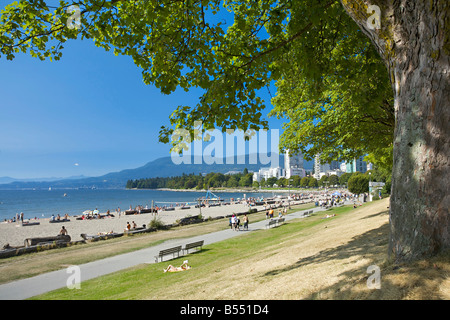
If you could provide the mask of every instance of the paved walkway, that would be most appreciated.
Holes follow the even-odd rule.
[[[141,264],[146,263],[155,263],[155,257],[160,250],[196,241],[203,240],[205,245],[235,237],[246,233],[248,231],[234,231],[229,229],[184,239],[168,240],[161,244],[144,249],[99,260],[77,266],[80,268],[81,282]],[[0,286],[0,300],[20,300],[28,298],[67,286],[67,280],[75,274],[67,270],[69,269],[64,269],[9,283]],[[305,212],[310,210],[304,210],[285,215],[285,221],[305,217]],[[266,220],[249,224],[249,231],[261,229],[265,229],[268,221]],[[319,208],[315,208],[313,212],[322,211],[323,209]]]

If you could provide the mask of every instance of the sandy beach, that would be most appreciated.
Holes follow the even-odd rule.
[[[200,212],[199,208],[192,206],[188,209],[182,209],[178,207],[171,211],[160,211],[157,213],[150,213],[129,215],[113,213],[115,217],[105,217],[101,219],[77,220],[76,218],[82,216],[69,216],[70,221],[55,223],[51,223],[46,218],[34,220],[35,219],[28,220],[31,222],[39,222],[39,225],[22,226],[21,222],[0,222],[0,250],[7,244],[13,247],[19,247],[24,245],[25,239],[31,238],[50,237],[57,236],[63,225],[67,230],[72,242],[82,240],[81,234],[85,234],[91,236],[108,233],[122,233],[125,231],[128,221],[131,225],[133,221],[139,228],[144,225],[148,226],[155,217],[159,218],[165,225],[176,223],[177,221],[189,216],[198,216]],[[226,216],[235,213],[247,213],[250,207],[245,201],[218,206],[202,207],[201,212],[203,218],[214,218],[220,216]],[[299,198],[290,201],[291,205],[307,203],[327,199],[331,199],[331,193],[323,192],[312,192]],[[287,206],[288,202],[287,197],[277,198],[277,203],[273,206]],[[264,205],[254,205],[250,208],[255,208],[260,211],[265,209]],[[279,214],[277,209],[275,215]],[[102,216],[107,213],[101,213]]]
[[[22,226],[21,223],[8,223],[4,222],[0,223],[0,249],[7,244],[11,246],[24,246],[24,239],[36,237],[46,237],[58,235],[63,225],[66,228],[70,236],[72,241],[82,240],[80,234],[95,235],[112,231],[117,233],[121,233],[125,230],[127,223],[133,221],[141,228],[143,224],[149,225],[150,221],[156,216],[165,224],[171,224],[187,216],[197,216],[200,212],[199,208],[192,207],[189,209],[183,209],[177,208],[172,211],[161,211],[157,214],[145,213],[147,214],[125,215],[122,213],[119,217],[116,213],[114,217],[107,217],[100,219],[82,220],[78,220],[74,217],[69,217],[70,221],[57,223],[50,223],[48,219],[29,220],[30,222],[39,221],[39,225]],[[208,207],[201,207],[201,213],[204,218],[224,216],[234,213],[239,213],[248,211],[249,207],[245,204],[231,204],[227,205]],[[260,210],[264,210],[263,206],[252,206]]]

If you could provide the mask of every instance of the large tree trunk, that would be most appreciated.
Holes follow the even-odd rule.
[[[389,253],[398,261],[410,261],[431,255],[450,248],[450,218],[449,214],[450,200],[450,94],[450,5],[448,0],[415,1],[407,0],[364,1],[366,5],[375,4],[381,8],[381,30],[373,30],[367,26],[367,20],[371,13],[367,13],[367,6],[349,4],[362,1],[342,1],[344,7],[374,44],[388,67],[394,92],[396,120],[394,139],[394,157],[390,211],[390,230]]]

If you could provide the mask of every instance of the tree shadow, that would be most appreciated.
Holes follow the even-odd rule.
[[[382,226],[352,238],[348,243],[331,248],[323,250],[316,254],[308,257],[302,258],[292,265],[277,269],[271,270],[263,274],[264,277],[273,276],[299,268],[311,264],[320,264],[320,263],[332,260],[343,260],[357,255],[361,255],[365,258],[369,258],[375,261],[375,257],[379,255],[380,251],[380,246],[386,247],[388,242],[387,236],[389,228],[387,223]]]
[[[367,216],[360,218],[363,219],[368,219],[383,215],[388,215],[389,213],[389,211],[387,210],[385,211],[380,212]]]
[[[288,266],[267,271],[260,277],[268,278],[292,271],[305,266],[335,261],[337,266],[339,262],[350,258],[359,257],[368,261],[363,266],[359,265],[341,272],[341,273],[332,277],[338,276],[340,280],[331,285],[319,288],[302,299],[308,300],[325,299],[406,299],[445,299],[440,292],[440,287],[443,282],[448,280],[445,270],[449,270],[448,260],[450,253],[432,260],[423,260],[413,264],[397,264],[388,259],[389,223],[385,223],[381,226],[354,237],[347,243],[323,250],[313,255],[302,258]],[[380,267],[381,290],[370,289],[367,284],[368,280],[372,273],[368,273],[367,268],[372,265]],[[388,213],[384,211],[375,215]]]

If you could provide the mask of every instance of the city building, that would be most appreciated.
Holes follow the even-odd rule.
[[[327,174],[328,176],[335,175],[339,177],[345,173],[346,172],[344,172],[339,169],[334,169],[336,170],[331,170],[327,172]]]
[[[340,162],[338,161],[331,161],[330,164],[330,170],[340,170]]]
[[[258,172],[254,172],[253,177],[253,181],[262,182],[260,181],[264,178],[266,180],[272,177],[276,177],[278,179],[285,176],[285,171],[283,168],[279,167],[276,167],[272,168],[261,168]]]
[[[331,170],[331,168],[330,163],[322,163],[320,159],[320,154],[316,154],[314,164],[314,178],[316,178],[318,180],[329,171]]]
[[[299,176],[302,178],[306,176],[306,173],[303,166],[303,156],[301,152],[295,155],[294,154],[290,155],[289,153],[289,149],[285,151],[284,163],[285,173],[285,177],[288,179],[292,177],[293,176]]]
[[[337,175],[339,178],[345,171],[346,167],[345,162],[343,163],[338,162],[340,161],[332,161],[329,163],[321,163],[320,158],[320,154],[315,155],[314,170],[314,175],[312,176],[318,180],[324,176],[325,175],[329,176],[333,175]]]
[[[349,173],[358,172],[365,173],[367,170],[367,165],[365,161],[363,160],[364,156],[360,156],[359,158],[355,158],[353,161],[349,162],[347,162],[346,167],[346,172]]]

